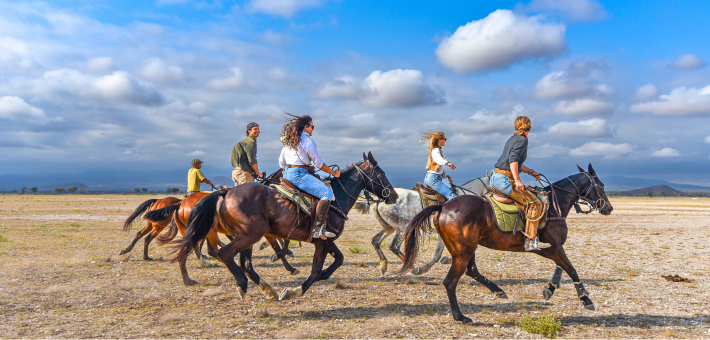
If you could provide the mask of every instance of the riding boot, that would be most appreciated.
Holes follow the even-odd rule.
[[[328,238],[332,238],[337,236],[336,234],[329,232],[325,230],[328,213],[331,201],[329,200],[320,200],[316,208],[315,224],[313,230],[313,238],[320,238],[324,240]]]
[[[524,214],[526,218],[526,226],[524,234],[526,236],[525,245],[525,251],[539,250],[551,246],[546,243],[539,243],[537,236],[538,227],[544,213],[543,208],[543,204],[536,195],[526,190],[521,191],[514,187],[513,187],[509,196],[512,199],[520,206],[524,207]]]

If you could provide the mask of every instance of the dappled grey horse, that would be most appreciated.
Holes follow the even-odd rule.
[[[380,259],[380,270],[383,277],[387,271],[388,265],[388,261],[380,247],[382,242],[391,234],[395,233],[392,241],[389,246],[390,250],[402,260],[403,254],[399,249],[402,242],[404,229],[413,217],[422,210],[422,205],[419,193],[415,191],[401,188],[395,188],[398,198],[395,204],[387,205],[376,203],[374,211],[375,216],[383,229],[375,235],[371,241]],[[486,188],[489,183],[489,175],[469,181],[458,188],[459,195],[483,195],[487,192]],[[447,263],[450,259],[447,257],[442,258],[443,251],[445,247],[443,242],[439,237],[432,260],[428,263],[420,267],[414,267],[411,274],[418,275],[423,274],[430,270],[435,263],[441,259],[442,263]],[[362,208],[361,212],[365,213],[366,209]]]

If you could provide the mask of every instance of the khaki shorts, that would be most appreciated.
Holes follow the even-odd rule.
[[[245,171],[238,167],[233,170],[232,175],[232,179],[235,185],[241,185],[241,184],[253,182],[254,179],[251,173]]]

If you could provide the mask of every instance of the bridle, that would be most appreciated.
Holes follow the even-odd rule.
[[[601,211],[606,205],[606,200],[602,197],[603,190],[599,188],[599,186],[595,180],[598,176],[592,175],[587,171],[583,171],[582,174],[586,175],[591,182],[586,191],[583,195],[580,189],[568,175],[565,179],[569,181],[575,188],[576,192],[570,191],[551,183],[550,186],[554,196],[554,188],[564,191],[573,195],[577,196],[578,200],[574,205],[577,213],[589,214],[595,210]],[[597,200],[592,200],[589,196],[593,189],[598,198]],[[588,206],[588,210],[584,211],[580,206],[580,203]],[[546,176],[544,180],[547,180]],[[556,195],[555,200],[556,202]]]
[[[360,166],[355,165],[354,167],[357,171],[358,175],[362,178],[365,183],[365,188],[363,189],[367,192],[372,192],[374,195],[375,189],[373,183],[379,185],[382,189],[380,195],[375,195],[381,197],[385,200],[391,195],[391,191],[384,183],[380,177],[377,170],[383,171],[378,165],[373,165],[368,159],[365,163],[369,164],[373,171],[372,175],[368,175],[365,171],[360,168]],[[342,183],[339,177],[334,177],[340,185],[345,193],[353,199],[357,201],[357,198],[349,194]],[[371,199],[366,194],[366,198],[370,203]],[[367,187],[368,183],[372,190],[368,190]],[[333,165],[334,168],[339,168],[337,165]],[[372,178],[373,175],[376,179],[376,180]]]

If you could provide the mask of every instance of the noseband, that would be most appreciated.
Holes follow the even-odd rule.
[[[386,200],[391,194],[391,189],[387,188],[377,173],[377,169],[381,169],[378,165],[374,166],[373,171],[373,176],[378,180],[373,179],[371,175],[369,175],[357,165],[353,166],[357,171],[359,175],[367,185],[369,183],[372,189],[374,195],[374,188],[373,183],[380,185],[383,188],[379,196]],[[341,186],[346,194],[357,201],[357,198],[352,196],[348,193],[338,177],[335,178]],[[372,166],[373,165],[368,161],[365,162]],[[369,202],[372,199],[367,198]],[[365,191],[371,191],[366,189],[365,187]]]
[[[595,180],[597,176],[585,171],[586,172],[581,172],[588,177],[590,181],[590,184],[584,194],[582,194],[580,188],[571,180],[569,176],[565,178],[576,188],[576,192],[572,192],[564,189],[554,185],[550,185],[556,188],[577,196],[581,203],[586,205],[590,208],[586,211],[582,210],[580,206],[580,202],[576,202],[574,206],[577,213],[588,214],[595,210],[601,211],[606,205],[606,201],[602,197],[604,196],[600,193],[600,189]],[[598,198],[596,201],[588,197],[593,188]]]

